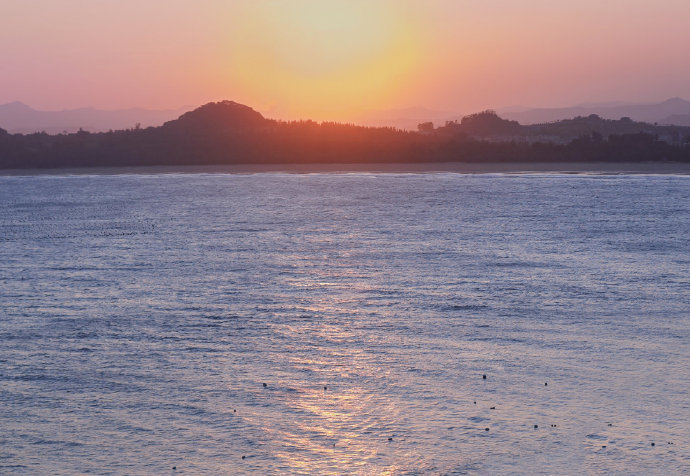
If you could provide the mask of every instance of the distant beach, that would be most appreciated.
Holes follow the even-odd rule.
[[[0,170],[0,175],[9,176],[48,175],[87,175],[154,174],[242,174],[265,173],[292,173],[296,174],[317,173],[449,173],[472,174],[511,173],[517,174],[526,173],[599,174],[657,174],[690,175],[690,163],[657,162],[505,162],[483,163],[461,162],[407,163],[367,163],[337,164],[315,163],[289,164],[247,164],[225,165],[171,166],[108,167],[62,168],[44,169],[12,169]]]

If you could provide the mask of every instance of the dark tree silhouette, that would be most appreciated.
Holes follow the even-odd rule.
[[[329,122],[299,121],[278,121],[267,119],[249,107],[228,100],[205,105],[161,126],[99,133],[90,133],[82,130],[73,134],[10,134],[0,128],[0,168],[28,168],[169,165],[292,163],[373,163],[462,161],[466,162],[553,161],[649,161],[657,160],[690,161],[690,128],[653,126],[628,120],[612,121],[593,116],[562,121],[548,125],[526,126],[500,118],[493,110],[464,117],[460,123],[452,122],[435,129],[431,123],[419,124],[420,132],[404,131],[392,128],[375,128]],[[568,140],[553,141],[554,137]]]

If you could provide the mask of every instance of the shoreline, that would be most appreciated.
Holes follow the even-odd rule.
[[[431,163],[364,163],[342,164],[313,163],[303,164],[245,164],[223,165],[147,166],[58,168],[46,169],[0,169],[0,176],[126,175],[185,174],[246,174],[269,173],[304,174],[319,173],[328,174],[351,173],[445,173],[472,174],[540,174],[544,173],[561,174],[624,175],[690,175],[690,163],[678,162],[523,162],[506,163],[435,162]]]

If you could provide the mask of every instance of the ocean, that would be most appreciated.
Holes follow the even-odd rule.
[[[421,474],[688,474],[690,466],[690,175],[647,175],[395,173],[250,174],[150,174],[2,176],[0,184],[0,474]]]

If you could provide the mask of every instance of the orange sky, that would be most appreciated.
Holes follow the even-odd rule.
[[[133,107],[174,108],[227,98],[247,104],[273,117],[306,117],[342,120],[359,116],[363,111],[420,106],[463,114],[483,109],[518,105],[561,106],[600,101],[659,101],[675,95],[690,99],[690,1],[686,0],[519,0],[340,0],[228,1],[188,0],[1,0],[0,11],[0,103],[20,100],[38,109],[60,109],[91,106],[110,109]]]

